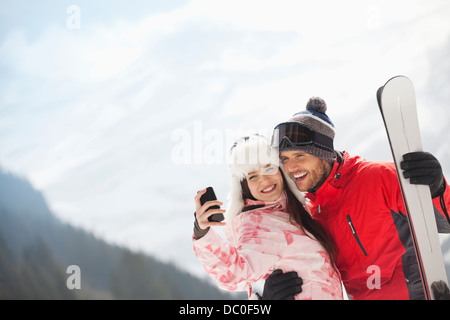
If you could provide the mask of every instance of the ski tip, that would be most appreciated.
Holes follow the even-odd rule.
[[[413,87],[412,82],[409,78],[403,75],[398,75],[389,79],[384,85],[378,89],[376,94],[377,96],[377,101],[380,108],[381,110],[382,106],[382,99],[383,93],[385,89],[389,89],[393,86],[397,86],[400,84]]]
[[[381,98],[384,87],[383,85],[382,87],[380,87],[377,91],[376,95],[377,97],[377,101],[380,108],[381,108]]]
[[[388,80],[384,86],[382,91],[377,92],[377,96],[379,93],[379,102],[382,102],[383,96],[386,92],[390,92],[392,88],[395,88],[395,90],[400,90],[397,88],[404,88],[401,90],[406,90],[406,89],[410,90],[414,90],[414,87],[412,82],[408,77],[400,75],[401,76],[396,76]]]
[[[390,82],[395,79],[402,79],[400,78],[406,79],[410,81],[411,80],[407,77],[403,75],[399,75],[395,76],[389,79],[385,84],[385,86]]]

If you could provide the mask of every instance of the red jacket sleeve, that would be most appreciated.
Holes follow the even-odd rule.
[[[433,199],[433,203],[435,208],[445,219],[439,219],[437,215],[436,219],[439,233],[450,233],[450,218],[448,212],[450,208],[450,188],[446,180],[444,180],[445,185],[445,189],[443,194]]]

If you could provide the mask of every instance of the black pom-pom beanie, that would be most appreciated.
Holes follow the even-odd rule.
[[[333,141],[335,136],[335,132],[334,125],[326,114],[327,106],[324,100],[318,97],[311,97],[306,105],[306,109],[295,114],[288,122],[297,122],[312,130],[320,133],[323,135],[328,136],[331,140],[330,145],[319,145],[315,144],[310,146],[296,147],[296,149],[300,149],[305,152],[331,163],[335,162],[336,155],[334,151]]]

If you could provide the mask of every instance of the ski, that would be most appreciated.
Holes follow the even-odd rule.
[[[396,168],[410,229],[424,289],[426,300],[434,299],[430,285],[435,281],[443,280],[448,284],[435,218],[433,205],[429,186],[412,184],[401,175],[400,164],[403,155],[410,152],[423,151],[416,106],[415,91],[411,80],[404,76],[398,76],[387,81],[385,85],[378,89],[377,94],[378,103],[384,122]]]

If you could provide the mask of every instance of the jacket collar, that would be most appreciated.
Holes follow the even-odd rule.
[[[286,208],[286,194],[284,190],[281,195],[277,200],[273,201],[265,201],[246,199],[245,202],[245,207],[252,206],[258,206],[262,205],[261,209],[266,210],[281,210],[285,208]]]
[[[337,189],[344,187],[348,181],[347,177],[351,171],[355,164],[363,160],[360,156],[350,157],[349,153],[345,151],[342,152],[336,151],[337,155],[336,159],[333,165],[332,171],[327,179],[323,184],[316,192],[310,193],[311,192],[306,193],[306,197],[311,201],[317,204],[323,204],[327,203],[330,199],[335,194]]]

